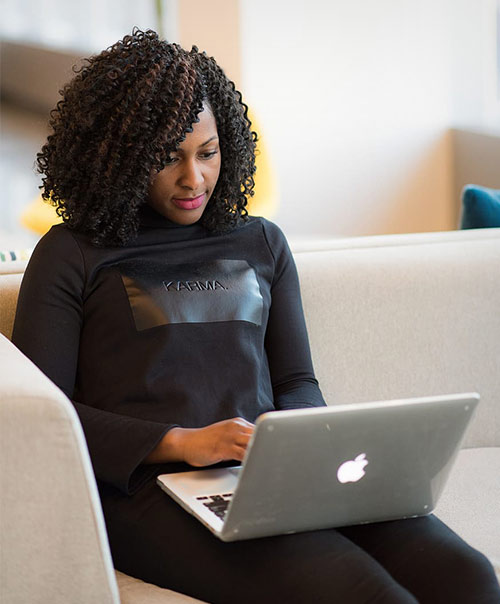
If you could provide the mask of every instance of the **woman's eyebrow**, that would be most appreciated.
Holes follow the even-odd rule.
[[[219,138],[218,137],[217,135],[214,135],[206,141],[199,146],[202,147],[206,145],[212,141]]]
[[[213,136],[208,139],[208,140],[201,144],[200,144],[198,148],[201,148],[205,146],[211,142],[215,140],[218,140],[218,135],[213,135]],[[182,148],[179,148],[172,151],[172,154],[181,153],[181,154],[184,152]]]

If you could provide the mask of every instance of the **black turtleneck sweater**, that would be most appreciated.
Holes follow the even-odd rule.
[[[158,469],[140,464],[172,426],[200,427],[238,415],[252,422],[262,413],[270,410],[325,405],[314,377],[295,266],[284,236],[277,226],[262,218],[254,218],[226,235],[213,235],[199,224],[182,226],[169,221],[148,206],[142,206],[139,236],[124,247],[96,248],[86,236],[57,224],[37,244],[24,276],[20,292],[12,340],[74,403],[83,427],[97,480],[112,484],[127,494],[136,490]]]

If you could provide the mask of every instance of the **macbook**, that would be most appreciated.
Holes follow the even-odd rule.
[[[230,541],[426,515],[432,512],[440,496],[479,398],[477,393],[460,394],[269,412],[259,416],[242,465],[226,468],[215,468],[160,475],[157,480],[160,487],[222,540]]]

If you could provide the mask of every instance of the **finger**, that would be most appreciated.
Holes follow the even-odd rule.
[[[241,433],[247,434],[251,435],[254,431],[255,430],[255,426],[253,424],[249,424],[249,423],[245,425],[238,425],[238,428]]]
[[[241,434],[239,434],[235,440],[235,445],[246,448],[251,439],[251,435]]]
[[[246,451],[246,447],[243,447],[235,445],[232,450],[232,458],[236,460],[241,461],[244,459]]]
[[[242,426],[243,427],[254,428],[254,424],[241,417],[237,417],[232,419],[232,421]]]
[[[237,422],[232,420],[224,426],[224,429],[229,436],[236,439],[239,435],[251,436],[254,430],[254,426],[250,424],[248,425],[243,425],[239,422]]]
[[[246,428],[241,428],[237,433],[236,432],[237,436],[241,436],[246,438],[248,440],[250,439],[254,431],[253,429]]]

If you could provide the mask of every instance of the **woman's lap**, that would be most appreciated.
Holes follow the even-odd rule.
[[[480,567],[469,582],[477,581],[476,575],[488,579],[488,564],[451,531],[435,518],[428,518],[318,531],[229,543],[220,541],[165,494],[152,481],[132,497],[125,497],[112,488],[100,489],[113,560],[117,569],[146,581],[184,593],[212,603],[235,602],[280,602],[294,603],[338,601],[361,604],[367,602],[400,603],[417,601],[404,586],[416,594],[422,583],[429,582],[429,573],[436,577],[432,584],[435,596],[440,590],[447,594],[446,584],[457,580],[455,568]],[[458,571],[462,576],[469,576],[463,569]],[[497,598],[483,601],[496,602]]]
[[[500,589],[492,566],[485,556],[470,546],[434,515],[411,519],[365,525],[361,527],[342,527],[339,532],[366,551],[375,559],[382,564],[395,580],[407,589],[421,602],[465,604],[474,603],[500,603]]]

